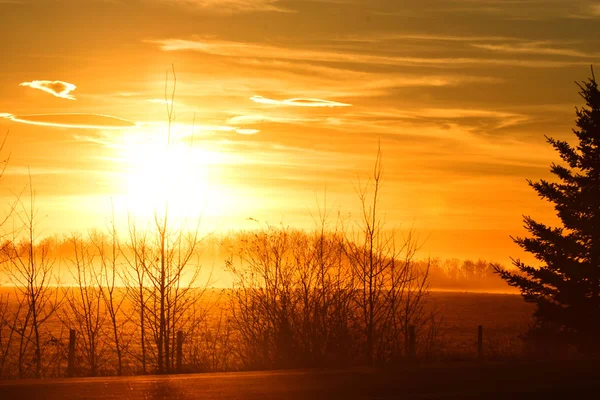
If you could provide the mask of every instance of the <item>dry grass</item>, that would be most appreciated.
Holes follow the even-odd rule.
[[[527,330],[533,309],[533,305],[525,303],[520,296],[512,294],[449,292],[432,292],[426,307],[438,310],[438,322],[435,334],[437,344],[434,354],[436,359],[445,360],[456,360],[473,359],[476,353],[477,335],[477,325],[484,325],[484,352],[487,358],[494,359],[518,356],[522,354],[521,342],[518,336]],[[225,290],[214,290],[208,292],[205,301],[211,304],[206,323],[200,325],[206,330],[214,329],[221,311],[227,312],[228,301]],[[68,342],[68,327],[55,317],[45,328],[48,335],[57,338],[64,348]],[[133,339],[125,360],[126,374],[134,374],[139,372],[135,353],[139,343]],[[62,359],[51,371],[51,375],[60,375],[60,370],[65,368],[66,359]],[[185,355],[192,348],[186,349],[195,340],[200,342],[204,339],[196,337],[187,337],[184,346]],[[14,293],[12,288],[0,288],[0,295],[5,296],[9,294],[14,302]],[[101,373],[111,375],[113,368],[110,359],[104,366]],[[135,330],[135,322],[130,325]],[[203,367],[198,370],[208,370]]]

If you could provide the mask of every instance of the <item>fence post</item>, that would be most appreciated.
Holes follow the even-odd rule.
[[[69,377],[73,377],[74,375],[75,370],[74,365],[75,353],[76,335],[76,331],[73,329],[70,330],[69,341],[68,359],[67,376]]]
[[[478,328],[477,350],[477,359],[482,361],[483,357],[483,325],[479,325]]]
[[[410,360],[415,360],[416,358],[416,339],[415,326],[410,324],[409,329],[408,341],[409,343],[409,351],[408,356]]]
[[[177,339],[176,360],[176,371],[179,373],[183,372],[182,371],[182,359],[183,337],[183,332],[178,330],[177,335]]]

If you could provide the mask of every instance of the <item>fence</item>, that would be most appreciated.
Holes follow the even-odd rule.
[[[68,362],[66,376],[71,377],[75,376],[76,336],[76,331],[71,328],[69,337]],[[412,324],[408,329],[407,352],[407,358],[411,361],[416,361],[417,355],[416,327]],[[183,353],[184,335],[182,331],[178,331],[176,337],[176,366],[175,373],[183,373]],[[478,325],[477,330],[477,342],[475,354],[476,355],[476,359],[480,361],[484,359],[483,334],[483,325]]]
[[[72,329],[71,328],[69,337],[68,360],[66,376],[71,377],[75,376],[76,336],[76,330]],[[184,333],[178,330],[176,338],[176,368],[175,373],[183,373],[183,351]]]

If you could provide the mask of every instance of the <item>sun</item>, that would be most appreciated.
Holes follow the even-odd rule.
[[[198,218],[208,212],[213,215],[225,212],[226,202],[215,184],[218,180],[218,166],[222,160],[219,154],[202,148],[202,143],[192,144],[190,138],[175,131],[169,144],[165,127],[156,127],[152,130],[147,127],[141,133],[124,135],[119,147],[124,200],[128,213],[137,217],[151,217],[163,213],[168,206],[169,218]]]
[[[130,164],[127,174],[128,197],[138,212],[146,214],[162,208],[168,204],[173,213],[180,214],[180,216],[189,216],[200,213],[202,209],[202,201],[207,191],[207,178],[201,166],[194,163],[192,159],[189,147],[181,144],[172,145],[167,148],[152,144],[136,146],[129,158]]]

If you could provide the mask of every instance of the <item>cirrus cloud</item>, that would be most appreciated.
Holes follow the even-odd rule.
[[[288,106],[311,107],[349,107],[353,105],[344,103],[320,99],[310,98],[296,98],[281,100],[277,100],[263,97],[257,95],[250,98],[253,102],[271,105]]]
[[[239,128],[241,129],[236,129],[236,131],[238,134],[247,135],[252,135],[256,134],[260,132],[260,130],[256,129],[251,129]]]
[[[36,80],[33,80],[35,81],[21,83],[20,86],[30,87],[36,89],[43,91],[57,97],[70,100],[77,100],[73,95],[69,94],[76,89],[75,85],[71,83],[62,81]]]
[[[90,129],[102,128],[103,129],[120,129],[134,127],[136,123],[116,117],[98,114],[71,113],[53,114],[44,114],[14,115],[5,113],[0,115],[15,122],[37,125],[69,128]]]
[[[282,7],[278,4],[281,0],[158,0],[164,3],[193,7],[199,10],[208,11],[219,14],[234,14],[241,13],[264,12],[292,12],[292,10]]]

